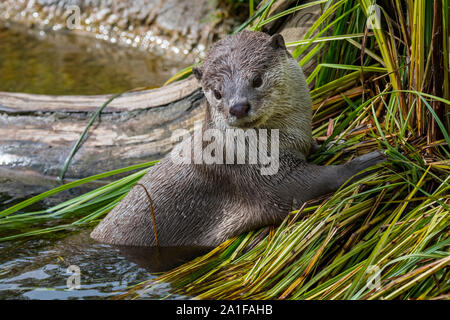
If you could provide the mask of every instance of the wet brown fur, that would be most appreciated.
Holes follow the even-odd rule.
[[[248,98],[252,106],[252,117],[257,118],[266,115],[256,128],[278,128],[280,132],[280,160],[278,173],[271,175],[261,175],[259,165],[174,164],[169,153],[138,182],[148,190],[153,202],[159,246],[215,246],[227,239],[249,230],[280,223],[290,211],[293,198],[296,210],[307,200],[335,191],[346,181],[359,172],[384,160],[384,155],[377,151],[359,157],[344,165],[334,166],[319,166],[307,163],[305,159],[311,144],[311,102],[308,89],[301,70],[280,41],[280,36],[270,36],[262,33],[245,31],[236,35],[225,38],[212,47],[200,67],[193,71],[201,83],[209,104],[203,127],[225,130],[236,124],[230,116],[228,110],[233,99]],[[116,245],[155,246],[155,241],[152,217],[146,195],[142,188],[134,188],[103,220],[91,234],[94,239]],[[264,85],[259,89],[251,89],[249,84],[254,74],[262,74]],[[215,89],[222,90],[224,97],[219,101],[215,100],[211,93]],[[171,154],[177,153],[189,139],[174,147]],[[246,123],[238,123],[242,128]]]

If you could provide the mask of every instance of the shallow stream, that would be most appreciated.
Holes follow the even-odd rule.
[[[94,241],[88,236],[92,229],[88,228],[81,231],[63,234],[61,233],[46,237],[0,243],[0,300],[5,299],[116,299],[124,295],[122,298],[132,298],[135,294],[129,294],[131,288],[144,281],[152,279],[162,272],[168,270],[205,252],[204,248],[168,248],[162,249],[131,247],[116,247]],[[170,294],[170,284],[159,283],[146,290],[141,290],[139,298],[144,299],[177,299],[186,297]]]
[[[102,94],[121,92],[138,87],[156,87],[161,85],[172,75],[191,62],[187,61],[181,62],[134,48],[125,48],[96,39],[67,34],[22,30],[0,23],[0,91],[33,93],[37,94],[72,95]],[[0,299],[92,299],[116,297],[127,292],[127,288],[154,277],[153,272],[172,267],[184,261],[176,251],[163,254],[141,249],[126,250],[95,242],[88,237],[92,227],[80,231],[54,234],[44,237],[12,241],[0,243]],[[18,187],[7,179],[0,177],[0,183],[11,183],[15,196],[0,194],[0,211],[19,201],[32,197],[27,187]],[[146,293],[142,298],[162,298],[168,295],[169,284],[163,284]],[[80,289],[68,288],[68,281],[75,284],[73,274],[67,269],[70,265],[79,268]],[[43,210],[48,204],[34,206],[29,210]],[[200,254],[195,250],[188,250],[190,257]]]
[[[30,29],[24,29],[18,26],[0,23],[0,91],[63,95],[89,95],[94,94],[117,93],[139,87],[147,87],[152,88],[160,86],[171,76],[181,69],[186,66],[187,61],[178,61],[177,57],[172,55],[167,57],[150,53],[146,51],[131,47],[124,47],[90,37],[78,36],[70,32],[47,32]]]

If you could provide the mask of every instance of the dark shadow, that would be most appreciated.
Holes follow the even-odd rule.
[[[208,247],[185,247],[148,247],[126,246],[113,246],[119,249],[121,255],[122,255],[127,259],[146,269],[150,273],[162,272],[167,271],[206,253],[214,248]]]

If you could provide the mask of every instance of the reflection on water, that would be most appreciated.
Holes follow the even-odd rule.
[[[114,246],[103,244],[91,239],[89,235],[94,226],[78,231],[60,232],[31,239],[19,240],[0,243],[0,300],[5,299],[102,299],[116,297],[121,294],[127,293],[129,287],[154,278],[156,273],[167,271],[208,252],[213,248],[199,247],[178,247],[158,248],[148,247]],[[41,193],[50,187],[42,185],[42,191],[34,186],[21,185],[0,177],[0,211],[24,200],[24,193],[30,197],[35,193]],[[27,207],[25,212],[39,211],[72,198],[91,189],[87,188],[73,188]],[[159,283],[152,286],[150,290],[141,293],[143,299],[180,298],[187,298],[177,295],[169,295],[170,284]],[[72,275],[66,269],[71,265],[76,265],[80,267],[81,275],[81,290],[67,290],[67,278]],[[0,236],[9,236],[8,232],[0,230]],[[2,193],[2,187],[6,190],[8,195]],[[18,192],[11,195],[13,189]]]
[[[90,228],[80,232],[74,233],[61,239],[34,239],[30,240],[0,243],[0,299],[101,299],[113,297],[127,292],[127,288],[154,277],[148,270],[153,272],[166,270],[194,257],[204,251],[200,250],[191,250],[186,254],[181,248],[160,252],[158,256],[152,248],[117,248],[104,244],[98,243],[89,238]],[[80,280],[81,288],[69,290],[67,286],[67,280],[72,274],[66,270],[71,265],[78,265],[81,271]],[[170,289],[170,284],[164,284],[153,287],[151,291],[141,297],[147,299],[158,299],[167,297]],[[182,296],[172,295],[170,299],[184,298]]]
[[[154,87],[161,86],[165,81],[182,68],[190,65],[188,61],[179,62],[134,48],[126,48],[88,37],[81,37],[68,32],[64,34],[52,32],[47,33],[30,30],[23,30],[16,26],[8,26],[0,24],[0,91],[63,95],[67,94],[74,95],[116,93],[139,87]]]
[[[154,247],[143,247],[121,246],[117,246],[121,254],[129,260],[144,268],[151,273],[167,271],[176,267],[201,255],[205,254],[214,248],[202,247],[164,247],[160,248]]]

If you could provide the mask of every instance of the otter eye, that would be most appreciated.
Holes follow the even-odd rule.
[[[218,100],[220,100],[222,97],[221,93],[217,90],[215,90],[213,91],[214,97]]]
[[[252,86],[255,88],[260,87],[262,84],[262,79],[260,75],[256,75],[252,80]]]

